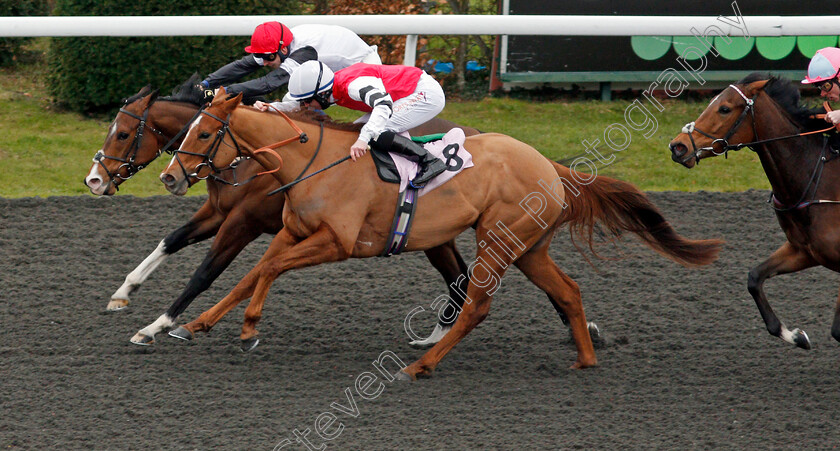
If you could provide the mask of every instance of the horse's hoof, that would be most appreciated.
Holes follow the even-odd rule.
[[[126,299],[111,299],[106,307],[106,311],[113,312],[122,310],[127,308],[129,301]]]
[[[607,344],[607,339],[602,333],[602,332],[597,324],[593,322],[588,322],[588,329],[593,346],[597,349],[605,348]]]
[[[430,336],[424,339],[418,340],[414,340],[409,343],[409,347],[410,346],[417,349],[425,349],[429,348],[433,346],[443,338],[448,332],[452,326],[448,326],[444,327],[437,323],[434,329]]]
[[[593,341],[598,340],[601,338],[601,333],[600,329],[595,322],[588,322],[587,327],[588,325],[588,330],[591,338]]]
[[[251,337],[253,338],[246,339],[241,341],[241,349],[243,352],[247,352],[253,350],[259,343],[259,339],[255,337]]]
[[[144,346],[149,346],[154,344],[154,337],[143,334],[139,332],[132,337],[130,341],[134,344]]]
[[[173,330],[168,333],[169,336],[183,340],[188,341],[193,340],[194,336],[192,332],[180,325],[177,329]]]
[[[800,329],[796,328],[792,332],[794,343],[798,347],[807,350],[811,350],[811,344],[809,339],[806,333]]]
[[[395,380],[402,381],[406,381],[410,382],[415,380],[417,379],[413,377],[404,371],[402,370],[397,373],[393,375]]]

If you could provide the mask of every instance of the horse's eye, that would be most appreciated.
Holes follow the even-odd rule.
[[[720,108],[719,106],[719,113],[723,114],[727,114],[731,112],[731,110],[729,107],[725,106],[721,106]]]
[[[206,132],[201,132],[199,136],[199,139],[207,139],[211,136],[210,133]]]
[[[119,134],[118,132],[117,139],[120,140],[124,140],[128,139],[129,135],[128,133],[124,132],[120,132]]]

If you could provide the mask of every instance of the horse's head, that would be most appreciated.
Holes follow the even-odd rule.
[[[168,167],[161,173],[160,178],[167,190],[176,195],[182,195],[195,183],[228,168],[240,155],[239,145],[231,134],[229,126],[230,116],[241,101],[242,94],[230,97],[226,96],[223,88],[221,88],[208,108],[202,111],[200,115],[191,125],[179,149],[175,150],[173,158]]]
[[[132,176],[156,158],[160,152],[157,136],[162,133],[147,123],[150,108],[157,98],[157,91],[147,85],[136,94],[127,99],[112,123],[101,150],[97,151],[93,158],[93,163],[84,181],[92,193],[98,195],[114,195],[118,185]]]
[[[669,144],[672,160],[691,169],[701,159],[720,155],[731,149],[730,144],[748,143],[755,140],[754,119],[754,102],[769,80],[762,80],[744,84],[731,85],[715,97],[696,120],[684,126],[681,133],[674,138]]]

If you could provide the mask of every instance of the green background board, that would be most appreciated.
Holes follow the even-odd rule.
[[[760,37],[756,38],[756,47],[761,55],[765,58],[771,60],[780,60],[788,56],[796,45],[797,37],[793,36],[783,36],[779,37]]]
[[[682,56],[684,51],[688,48],[692,47],[700,51],[701,55],[695,51],[691,51],[685,55],[685,60],[693,60],[698,59],[707,53],[708,53],[708,47],[704,45],[698,39],[693,36],[675,36],[673,39],[673,46],[674,50],[678,55]]]
[[[806,57],[809,58],[813,57],[817,50],[827,47],[833,47],[837,45],[838,41],[838,36],[799,36],[797,39],[797,46],[801,54]]]
[[[664,56],[668,51],[671,46],[672,40],[671,36],[633,36],[631,39],[631,46],[635,54],[641,58],[647,60],[655,60]]]
[[[746,39],[742,37],[734,37],[730,38],[730,43],[727,44],[723,38],[716,36],[713,41],[715,49],[720,53],[720,56],[728,60],[737,60],[742,58],[751,52],[755,44],[755,38],[753,37]]]

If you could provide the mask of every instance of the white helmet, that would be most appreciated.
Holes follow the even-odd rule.
[[[324,64],[318,61],[310,60],[302,64],[292,72],[288,85],[288,94],[291,99],[299,101],[308,101],[312,99],[316,100],[321,104],[322,108],[326,108],[330,104],[329,99],[332,92],[334,78],[334,74],[332,70]]]

